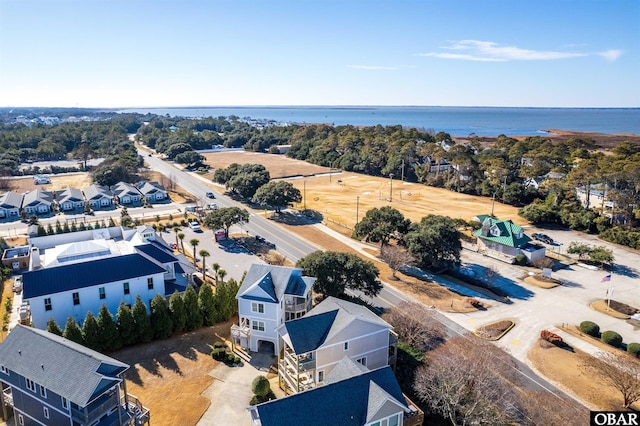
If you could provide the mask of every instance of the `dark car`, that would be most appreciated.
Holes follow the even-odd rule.
[[[213,193],[214,192],[207,192],[206,195],[206,197],[211,199],[215,199],[215,197]]]
[[[545,234],[541,233],[533,233],[532,235],[533,239],[549,244],[553,244],[554,242],[554,240],[552,238]]]

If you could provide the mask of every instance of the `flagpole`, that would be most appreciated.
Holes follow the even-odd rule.
[[[609,288],[608,293],[607,310],[610,310],[610,303],[612,294],[614,290],[613,287],[613,283],[612,278],[613,274],[611,273],[610,272]]]

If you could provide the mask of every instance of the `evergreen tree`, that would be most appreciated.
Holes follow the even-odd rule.
[[[146,305],[142,301],[140,295],[137,295],[132,311],[132,315],[137,333],[137,341],[140,342],[146,343],[151,341],[153,337],[153,331],[150,320],[147,310]]]
[[[47,226],[47,235],[51,235],[55,234],[55,232],[50,222]]]
[[[210,326],[216,323],[216,313],[213,291],[211,285],[206,282],[201,286],[198,295],[198,306],[200,310],[202,317],[203,324],[206,326]]]
[[[102,304],[97,318],[97,322],[101,339],[105,350],[111,351],[116,350],[122,347],[122,342],[115,322],[113,316],[109,311],[106,304]]]
[[[117,314],[117,327],[120,337],[122,344],[126,346],[136,343],[137,339],[137,332],[131,310],[124,302],[121,302],[118,309]]]
[[[66,323],[64,331],[62,335],[65,338],[76,343],[80,344],[84,344],[82,331],[72,316],[69,316]]]
[[[216,311],[216,322],[221,322],[228,321],[233,315],[237,314],[238,310],[236,295],[240,286],[237,281],[231,278],[227,283],[223,282],[216,286],[216,291],[214,296]]]
[[[98,351],[102,351],[103,347],[102,339],[100,335],[100,331],[96,319],[91,311],[88,311],[86,315],[85,319],[83,323],[82,332],[84,341],[84,345],[91,349]]]
[[[46,230],[41,224],[38,224],[37,227],[37,236],[45,236],[47,235],[47,231]]]
[[[198,304],[198,296],[193,286],[194,285],[189,284],[186,289],[183,296],[183,300],[185,307],[186,315],[185,330],[190,331],[195,329],[201,326],[203,321]]]
[[[151,322],[153,330],[154,338],[161,339],[171,337],[173,329],[173,326],[167,302],[165,298],[160,294],[156,294],[150,303],[151,311]]]
[[[61,336],[63,335],[63,332],[60,328],[56,322],[54,318],[50,318],[47,323],[47,331],[54,334]]]
[[[186,316],[186,312],[184,302],[180,293],[176,290],[170,298],[169,303],[169,308],[172,321],[173,325],[173,332],[182,332],[185,328]]]

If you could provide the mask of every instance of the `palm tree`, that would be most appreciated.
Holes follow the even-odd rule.
[[[180,230],[180,227],[176,225],[176,226],[173,227],[173,230],[176,236],[176,249],[178,246],[178,234]]]
[[[216,286],[218,283],[220,266],[218,263],[214,263],[212,266],[212,268],[215,274],[214,277],[216,282]]]
[[[178,232],[177,237],[180,241],[180,243],[182,250],[183,254],[185,253],[184,246],[184,242],[185,234],[183,233],[179,233]]]
[[[226,270],[222,269],[221,268],[218,272],[218,275],[220,279],[221,284],[224,284],[224,278],[227,274]]]
[[[198,246],[199,242],[199,240],[195,238],[194,238],[190,240],[190,244],[193,248],[193,259],[194,267],[196,264],[196,247]]]
[[[202,267],[203,277],[205,281],[206,279],[206,270],[205,259],[210,256],[210,253],[206,250],[203,249],[199,251],[199,254],[202,258]]]

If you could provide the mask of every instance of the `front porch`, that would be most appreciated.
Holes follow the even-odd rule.
[[[287,394],[291,394],[300,392],[314,388],[317,384],[315,380],[316,364],[315,354],[311,352],[300,355],[296,354],[285,342],[279,353],[278,360],[278,366],[279,386]]]

